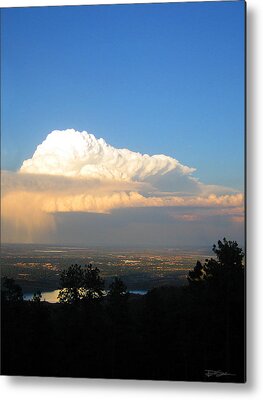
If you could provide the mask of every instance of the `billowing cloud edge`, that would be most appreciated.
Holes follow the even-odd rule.
[[[124,181],[144,181],[151,177],[158,176],[163,176],[172,171],[175,171],[183,175],[191,174],[195,169],[184,165],[174,158],[161,154],[152,156],[135,152],[125,148],[121,149],[116,148],[106,143],[104,139],[97,139],[94,135],[84,131],[80,132],[73,129],[55,130],[48,134],[45,140],[39,145],[31,158],[24,161],[20,169],[20,173],[26,173],[55,175],[73,177],[84,177],[90,179],[94,179]]]

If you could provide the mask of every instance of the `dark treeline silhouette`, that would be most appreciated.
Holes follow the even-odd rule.
[[[184,287],[166,286],[152,289],[144,296],[129,295],[127,288],[120,278],[115,278],[105,296],[104,283],[99,274],[99,270],[89,265],[82,268],[78,265],[74,265],[61,273],[61,289],[59,295],[59,303],[51,304],[41,301],[41,293],[36,293],[31,301],[24,301],[21,289],[12,279],[4,278],[2,282],[1,298],[2,304],[2,375],[25,375],[164,380],[245,382],[245,297],[243,253],[236,243],[225,239],[213,247],[216,258],[207,259],[203,265],[198,260],[195,267],[189,274]]]

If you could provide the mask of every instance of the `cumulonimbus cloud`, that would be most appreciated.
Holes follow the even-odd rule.
[[[183,165],[177,160],[171,157],[164,155],[154,155],[142,154],[125,149],[118,149],[106,143],[104,139],[98,139],[92,134],[87,133],[86,131],[80,132],[73,129],[68,129],[62,131],[56,130],[51,132],[47,137],[37,148],[31,159],[25,160],[20,168],[20,172],[29,173],[55,175],[59,175],[71,177],[81,177],[106,180],[129,181],[143,181],[148,178],[154,176],[162,176],[172,171],[177,171],[182,175],[188,175],[196,169]]]
[[[183,208],[193,208],[193,214],[187,213],[175,218],[187,221],[193,221],[196,216],[194,209],[214,209],[213,214],[228,216],[234,222],[240,222],[243,215],[243,195],[231,189],[204,184],[192,176],[194,169],[182,164],[174,158],[163,155],[144,155],[125,149],[117,149],[109,145],[105,141],[85,132],[79,132],[71,129],[63,131],[53,131],[47,137],[37,148],[31,159],[25,160],[17,173],[9,172],[2,172],[2,218],[12,237],[16,237],[12,232],[19,232],[17,237],[25,237],[32,238],[42,229],[46,231],[55,229],[55,213],[76,212],[109,213],[113,210],[129,208],[161,207],[174,209]],[[199,212],[199,219],[205,213]]]

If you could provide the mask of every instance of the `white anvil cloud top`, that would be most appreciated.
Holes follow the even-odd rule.
[[[180,175],[190,175],[195,169],[181,164],[175,159],[171,157],[163,155],[154,155],[142,154],[125,149],[118,149],[106,143],[104,139],[98,139],[92,134],[87,133],[86,131],[80,132],[73,129],[69,129],[61,131],[57,130],[52,131],[42,143],[37,148],[32,158],[24,161],[19,172],[28,173],[54,175],[59,175],[71,177],[77,177],[124,181],[143,181],[151,177],[163,176],[172,171],[176,171]]]

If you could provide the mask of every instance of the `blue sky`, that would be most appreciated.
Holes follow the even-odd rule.
[[[2,36],[2,169],[17,170],[25,159],[31,157],[37,147],[52,130],[71,128],[85,130],[103,138],[114,147],[124,147],[141,153],[170,155],[186,165],[197,168],[195,175],[205,184],[219,184],[242,190],[244,166],[244,25],[244,1],[234,2],[136,5],[5,9],[1,13]]]

